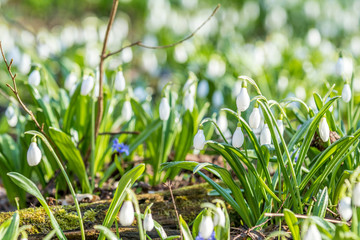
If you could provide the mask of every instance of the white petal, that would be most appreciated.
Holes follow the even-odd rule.
[[[243,145],[244,141],[244,137],[243,133],[241,129],[241,127],[237,127],[232,137],[232,144],[235,148],[239,148]]]
[[[338,211],[341,217],[344,221],[349,221],[351,219],[352,215],[351,198],[349,197],[345,197],[339,201],[338,207]]]
[[[35,70],[29,75],[28,80],[29,84],[36,87],[37,86],[40,84],[41,77],[40,76],[40,72],[37,70]]]
[[[41,160],[42,155],[41,151],[37,145],[36,142],[32,142],[29,147],[29,148],[27,152],[27,161],[30,167],[31,166],[35,166],[39,164]]]
[[[152,231],[152,230],[154,227],[154,223],[151,212],[150,214],[147,214],[144,219],[144,229],[147,231]]]
[[[237,106],[238,110],[242,112],[247,110],[250,104],[250,98],[247,91],[247,88],[242,88],[242,89],[239,95],[237,96],[236,101]]]
[[[202,129],[199,129],[197,133],[194,137],[193,142],[194,148],[198,150],[202,150],[204,148],[205,142],[206,141],[204,133]]]
[[[261,120],[261,116],[259,108],[254,108],[249,118],[249,124],[252,129],[256,129],[260,126]]]
[[[170,108],[167,98],[163,97],[161,100],[159,107],[159,111],[160,119],[164,121],[168,120],[170,113]]]
[[[221,208],[219,207],[217,207],[216,210],[216,214],[214,216],[214,225],[217,226],[225,227],[225,215]]]
[[[214,225],[211,217],[209,216],[203,216],[199,226],[199,234],[202,238],[207,239],[211,237],[214,227]]]
[[[77,76],[73,73],[71,73],[66,77],[64,85],[65,89],[67,89],[69,91],[72,89],[75,84],[77,80]]]
[[[357,183],[354,188],[353,192],[352,201],[353,205],[357,207],[360,207],[360,183]]]
[[[190,111],[191,112],[193,111],[194,105],[194,98],[192,94],[188,93],[186,93],[184,99],[184,105],[185,109]]]
[[[345,84],[343,89],[342,92],[342,98],[345,103],[348,103],[351,99],[351,89],[349,84]]]
[[[133,223],[135,215],[134,213],[134,209],[133,205],[131,201],[128,200],[124,202],[119,213],[119,223],[123,226],[129,226]]]
[[[115,81],[114,86],[115,84],[115,89],[118,91],[123,91],[125,89],[126,83],[124,76],[122,71],[118,71],[120,72],[117,72],[115,77]]]
[[[303,239],[304,240],[322,240],[321,235],[319,231],[316,226],[317,225],[311,224],[306,233]]]
[[[95,80],[93,76],[88,76],[84,77],[81,87],[81,95],[85,96],[89,94],[93,88],[95,83]]]
[[[330,130],[327,122],[325,117],[323,117],[320,122],[319,127],[320,138],[321,138],[323,142],[327,142],[329,139],[330,134]]]
[[[271,143],[271,134],[267,124],[265,124],[261,132],[260,137],[260,145],[272,144]]]
[[[129,121],[131,119],[132,115],[132,110],[131,103],[129,101],[125,101],[123,105],[122,112],[122,117],[124,121]]]

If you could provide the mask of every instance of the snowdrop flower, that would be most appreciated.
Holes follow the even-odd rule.
[[[282,114],[280,117],[281,118],[277,120],[277,125],[279,129],[280,133],[280,134],[279,136],[279,133],[276,131],[277,140],[280,142],[281,140],[280,136],[281,135],[282,137],[284,134],[284,129],[285,131],[283,122],[282,118]]]
[[[331,105],[331,107],[329,109],[330,112],[333,112],[333,105]],[[326,103],[332,98],[328,97],[325,103]],[[316,108],[315,106],[314,108]]]
[[[99,83],[96,83],[93,91],[93,96],[94,98],[98,98],[99,96]]]
[[[261,132],[260,137],[260,144],[262,145],[271,144],[271,134],[269,128],[267,124],[265,124]]]
[[[232,137],[232,143],[233,147],[238,148],[239,148],[243,145],[244,141],[244,136],[240,125],[238,123],[238,125]]]
[[[303,239],[304,240],[322,240],[321,235],[318,229],[315,224],[311,224],[306,233]]]
[[[236,99],[236,103],[238,110],[242,112],[247,110],[250,104],[250,99],[249,95],[247,91],[246,83],[244,80],[242,88],[239,95],[238,95]]]
[[[129,121],[131,119],[132,115],[132,109],[130,101],[128,101],[128,100],[124,102],[122,109],[122,117],[124,121]]]
[[[122,71],[121,70],[117,72],[115,78],[114,86],[117,91],[121,91],[125,90],[126,82]]]
[[[206,212],[202,217],[202,219],[199,226],[199,234],[203,239],[207,239],[210,238],[213,232],[214,226],[212,219],[209,212],[207,210]]]
[[[340,55],[335,67],[336,73],[337,75],[342,76],[344,71],[344,61],[342,55],[342,53],[340,53]]]
[[[18,118],[16,114],[15,110],[13,106],[9,105],[5,112],[5,115],[7,119],[8,125],[11,127],[15,127],[17,125],[18,119]]]
[[[204,98],[208,95],[209,91],[209,85],[207,81],[205,80],[201,80],[199,83],[197,90],[197,93],[200,98]]]
[[[214,225],[217,226],[225,227],[225,215],[223,211],[220,206],[217,206],[215,215],[214,216]]]
[[[349,221],[351,219],[352,215],[351,198],[349,197],[343,197],[339,202],[338,207],[338,211],[341,217],[344,221]]]
[[[183,88],[183,90],[185,93],[190,92],[190,96],[191,95],[194,97],[196,93],[196,83],[197,79],[196,75],[193,72],[189,72],[189,77],[185,84]]]
[[[218,108],[222,106],[224,102],[224,98],[222,92],[220,90],[216,90],[213,94],[212,98],[212,102],[215,108]]]
[[[28,83],[33,86],[35,87],[39,85],[40,84],[41,76],[40,78],[40,73],[38,69],[34,69],[36,70],[33,70],[30,74],[28,78]]]
[[[125,200],[123,204],[119,213],[119,221],[122,226],[129,226],[133,223],[135,215],[134,210],[133,204],[132,204],[131,200]]]
[[[228,123],[226,115],[224,112],[220,112],[219,116],[217,120],[217,124],[219,128],[222,133],[226,132],[226,131],[228,128]],[[219,136],[220,134],[220,133],[218,129],[216,127],[216,131]]]
[[[77,76],[73,73],[71,73],[66,77],[64,85],[65,89],[67,89],[68,91],[72,91],[71,90],[75,84],[77,80]]]
[[[194,137],[193,142],[194,148],[197,150],[202,150],[204,147],[206,141],[202,126],[200,126],[198,131]]]
[[[193,111],[194,105],[195,104],[194,101],[194,96],[188,91],[185,95],[183,103],[186,110],[189,110],[191,112]]]
[[[252,129],[256,129],[260,126],[261,120],[261,116],[260,111],[257,105],[258,104],[256,104],[249,118],[249,124]]]
[[[95,80],[93,76],[89,75],[88,76],[84,76],[81,87],[81,91],[80,92],[82,96],[85,96],[89,94],[92,90],[94,86],[95,82]]]
[[[345,103],[348,103],[351,99],[351,92],[350,85],[346,83],[344,86],[343,90],[342,91],[342,98]]]
[[[360,183],[356,183],[356,184],[353,190],[352,202],[354,206],[359,207],[360,207]]]
[[[353,64],[352,59],[347,57],[343,57],[341,53],[340,54],[339,58],[336,64],[336,71],[337,75],[341,76],[344,80],[350,79],[353,71]]]
[[[28,74],[31,69],[31,58],[28,54],[24,53],[22,56],[21,61],[19,65],[19,67],[18,67],[20,72],[25,75],[26,74]]]
[[[152,215],[153,214],[149,213],[145,215],[144,222],[143,221],[145,231],[152,231],[154,227],[154,222],[152,216]]]
[[[329,139],[330,134],[330,130],[325,116],[321,119],[319,126],[319,128],[320,138],[321,138],[323,142],[327,142]]]
[[[27,152],[27,161],[30,167],[31,166],[35,166],[39,164],[41,160],[42,155],[41,151],[37,145],[36,141],[36,137],[34,137],[33,136],[32,141]]]
[[[161,100],[159,107],[159,111],[160,119],[164,121],[168,120],[170,113],[170,106],[167,98],[165,97],[164,96]]]

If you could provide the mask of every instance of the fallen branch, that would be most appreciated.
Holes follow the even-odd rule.
[[[119,131],[117,132],[102,132],[98,134],[101,135],[115,135],[130,134],[137,135],[141,133],[137,131]]]
[[[334,219],[322,218],[326,221],[332,223],[338,224],[342,223],[346,223],[349,226],[351,226],[351,224],[347,222],[342,221]],[[264,216],[271,217],[284,217],[284,214],[282,213],[265,213]],[[298,214],[294,214],[297,218],[304,219],[310,218],[311,216],[304,215]]]

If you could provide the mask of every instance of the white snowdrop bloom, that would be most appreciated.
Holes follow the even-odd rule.
[[[152,231],[154,227],[154,222],[152,216],[152,214],[150,213],[148,214],[146,214],[144,219],[144,223],[143,221],[145,231]]]
[[[338,207],[338,211],[341,217],[344,221],[349,221],[351,219],[352,215],[351,198],[349,197],[343,197],[339,202]]]
[[[303,236],[303,240],[322,240],[321,235],[318,229],[315,224],[311,224],[306,233],[304,237]]]
[[[216,90],[213,94],[212,98],[212,102],[214,106],[214,107],[218,108],[222,106],[224,102],[224,98],[222,92],[220,90]]]
[[[360,207],[360,183],[356,183],[356,184],[353,190],[352,201],[353,205],[357,207]]]
[[[211,216],[203,215],[202,219],[199,226],[199,234],[203,239],[207,239],[211,237],[214,227],[214,225]]]
[[[206,141],[205,136],[203,131],[204,130],[200,128],[194,137],[193,142],[194,148],[197,150],[202,150],[204,147]]]
[[[93,96],[94,98],[98,98],[99,96],[99,83],[96,83],[93,91]]]
[[[282,119],[278,119],[277,122],[278,127],[281,135],[282,137],[284,134],[284,129],[285,131],[284,126]],[[282,141],[281,140],[279,133],[276,131],[276,134],[278,142]]]
[[[232,144],[235,148],[239,148],[243,145],[244,141],[244,136],[242,130],[240,126],[238,126],[235,131],[232,137]]]
[[[75,73],[71,73],[66,77],[64,85],[65,89],[68,89],[66,90],[70,91],[76,83],[77,79],[77,77]]]
[[[191,72],[189,73],[189,77],[184,85],[183,90],[185,93],[190,92],[190,95],[195,96],[196,90],[196,81],[197,79],[195,74]]]
[[[319,45],[321,42],[321,35],[319,31],[317,29],[313,28],[309,30],[307,34],[307,42],[311,47],[315,47],[319,46]]]
[[[228,121],[225,113],[223,112],[222,111],[219,115],[218,119],[217,120],[217,124],[221,132],[224,133],[228,128]],[[217,133],[218,134],[220,134],[217,129],[216,127]]]
[[[28,74],[31,69],[31,58],[28,54],[24,53],[21,58],[21,59],[20,63],[18,67],[20,72],[21,73],[25,75],[26,74]]]
[[[124,121],[129,121],[131,118],[133,113],[132,111],[132,107],[130,101],[125,101],[122,108],[122,117]]]
[[[348,103],[351,99],[351,89],[349,84],[345,84],[342,91],[342,98],[345,103]]]
[[[89,93],[92,91],[93,87],[94,89],[95,80],[93,76],[90,75],[84,76],[81,87],[81,92],[80,90],[81,95],[85,96],[90,94]]]
[[[339,76],[343,76],[344,68],[344,61],[342,56],[340,56],[337,62],[335,67],[336,73]]]
[[[9,105],[5,112],[5,115],[7,119],[8,124],[10,127],[14,127],[16,126],[18,121],[18,117],[17,116],[14,108],[12,107],[14,106]]]
[[[256,129],[260,126],[261,120],[261,116],[260,111],[258,107],[255,107],[250,115],[249,120],[249,124],[252,129]]]
[[[333,105],[331,105],[331,107],[329,109],[330,112],[333,112]],[[325,103],[327,103],[332,98],[328,97]],[[318,109],[315,106],[314,109]],[[315,104],[315,101],[314,104]],[[312,98],[312,99],[314,99]],[[314,100],[313,100],[314,101]]]
[[[161,100],[159,107],[159,111],[160,119],[164,121],[168,120],[170,113],[170,106],[167,98],[165,97],[164,96]]]
[[[190,111],[191,112],[193,111],[194,105],[195,104],[194,100],[194,96],[188,91],[185,95],[183,102],[185,109]]]
[[[122,91],[125,90],[126,82],[122,71],[119,71],[116,73],[114,85],[116,90],[118,91]]]
[[[326,117],[322,117],[321,122],[320,120],[319,128],[320,138],[321,138],[323,142],[327,142],[329,140],[330,134],[330,130],[327,122]]]
[[[28,83],[33,86],[35,87],[39,85],[40,83],[41,78],[39,70],[35,69],[36,70],[33,70],[30,74],[28,78]]]
[[[197,93],[200,98],[204,98],[208,95],[209,91],[209,85],[207,81],[205,80],[201,80],[199,83],[197,90]]]
[[[269,128],[267,124],[264,124],[264,126],[261,132],[260,137],[260,145],[272,144],[271,143],[271,134]]]
[[[351,58],[345,57],[343,59],[343,69],[342,76],[344,80],[346,80],[351,79],[351,78],[353,71],[353,63]]]
[[[74,94],[76,90],[78,85],[76,84],[74,85],[72,85],[74,86],[70,89],[69,94],[70,97],[74,95],[72,94]]]
[[[41,160],[42,155],[41,151],[37,145],[35,136],[32,140],[32,141],[27,152],[27,161],[30,167],[31,166],[35,166],[39,164]]]
[[[70,131],[71,138],[72,142],[76,145],[79,141],[79,138],[78,131],[74,130],[76,129],[71,128]]]
[[[223,211],[220,207],[217,207],[216,210],[216,212],[214,216],[214,225],[217,226],[225,227],[225,215]]]
[[[134,210],[134,208],[132,202],[129,200],[125,200],[123,204],[119,213],[119,223],[123,226],[129,226],[133,223],[135,215]]]
[[[240,92],[236,99],[236,103],[238,110],[242,112],[247,110],[250,104],[250,98],[248,94],[247,89],[246,87],[243,87]]]

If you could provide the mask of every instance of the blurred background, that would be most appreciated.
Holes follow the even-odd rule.
[[[340,93],[344,82],[336,73],[336,64],[341,50],[354,67],[354,91],[360,91],[360,82],[356,68],[360,51],[360,35],[359,31],[360,11],[360,1],[351,1],[331,0],[325,1],[309,0],[277,1],[273,0],[249,1],[226,0],[221,2],[210,0],[148,0],[120,0],[118,11],[110,36],[109,50],[114,51],[127,44],[140,40],[149,45],[163,45],[175,42],[188,35],[209,16],[218,3],[222,5],[215,17],[191,39],[173,48],[158,50],[143,49],[136,47],[126,50],[107,61],[106,70],[111,71],[122,65],[126,80],[130,82],[135,96],[140,100],[151,100],[169,79],[182,85],[188,77],[188,71],[192,71],[198,76],[198,97],[211,101],[213,110],[224,106],[235,107],[234,97],[238,94],[240,87],[236,77],[240,75],[248,75],[257,81],[266,97],[277,100],[290,96],[295,96],[311,104],[313,90],[324,94],[330,85],[337,84],[336,90]],[[26,80],[32,66],[40,63],[46,66],[61,87],[64,83],[68,68],[81,74],[84,68],[96,69],[112,1],[90,0],[79,1],[75,0],[0,0],[0,38],[7,56],[14,59],[14,64],[19,75],[19,81]],[[1,83],[0,87],[5,93],[10,94],[5,85],[10,80],[1,63],[0,75]],[[7,107],[8,101],[0,95],[1,113]]]

